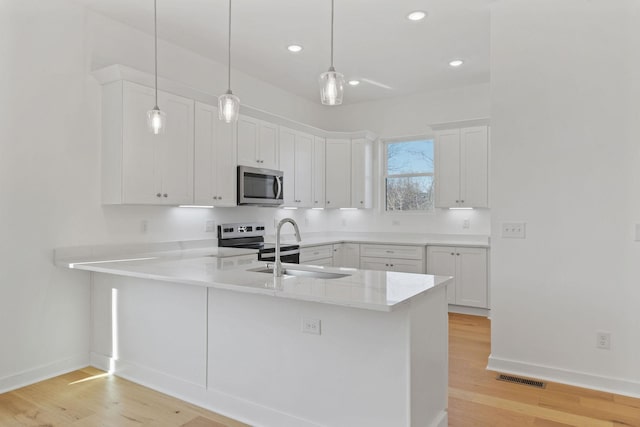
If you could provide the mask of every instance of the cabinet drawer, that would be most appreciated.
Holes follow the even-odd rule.
[[[360,256],[367,257],[396,258],[422,260],[424,259],[424,246],[387,245],[366,244],[361,245]]]
[[[301,248],[300,251],[300,263],[306,263],[310,261],[327,258],[333,258],[333,245],[324,245],[322,246],[317,246]]]

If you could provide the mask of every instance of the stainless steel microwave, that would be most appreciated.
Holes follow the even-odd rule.
[[[238,205],[276,206],[283,204],[283,171],[243,166],[238,166],[238,190],[237,194],[238,200]]]

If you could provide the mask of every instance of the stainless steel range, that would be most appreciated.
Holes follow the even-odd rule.
[[[218,236],[218,247],[230,247],[254,249],[258,249],[258,260],[269,262],[275,262],[275,243],[264,243],[265,226],[263,222],[254,222],[250,223],[241,223],[221,224],[217,226]],[[280,253],[280,258],[282,262],[293,263],[299,263],[299,256],[300,252],[299,245],[295,244],[281,244]]]

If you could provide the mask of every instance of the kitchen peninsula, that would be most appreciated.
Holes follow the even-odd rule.
[[[447,426],[447,306],[445,286],[450,277],[382,271],[289,265],[314,274],[333,273],[340,277],[324,278],[286,275],[280,278],[256,270],[266,265],[255,260],[255,251],[219,248],[129,255],[121,257],[98,254],[88,257],[57,256],[57,265],[91,272],[93,317],[91,359],[94,366],[253,425],[266,426]]]

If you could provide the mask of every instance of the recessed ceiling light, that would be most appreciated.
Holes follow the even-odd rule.
[[[449,62],[449,65],[452,67],[457,67],[461,66],[464,62],[463,60],[457,59]]]
[[[355,80],[350,80],[349,79],[348,84],[352,86],[356,86],[360,84],[360,82],[361,81],[353,79]]]
[[[407,19],[411,20],[412,21],[419,21],[424,19],[427,15],[427,13],[423,11],[413,11],[407,15]]]
[[[302,51],[303,49],[303,47],[299,45],[292,44],[292,45],[287,46],[287,48],[290,52],[294,53],[298,53]]]

